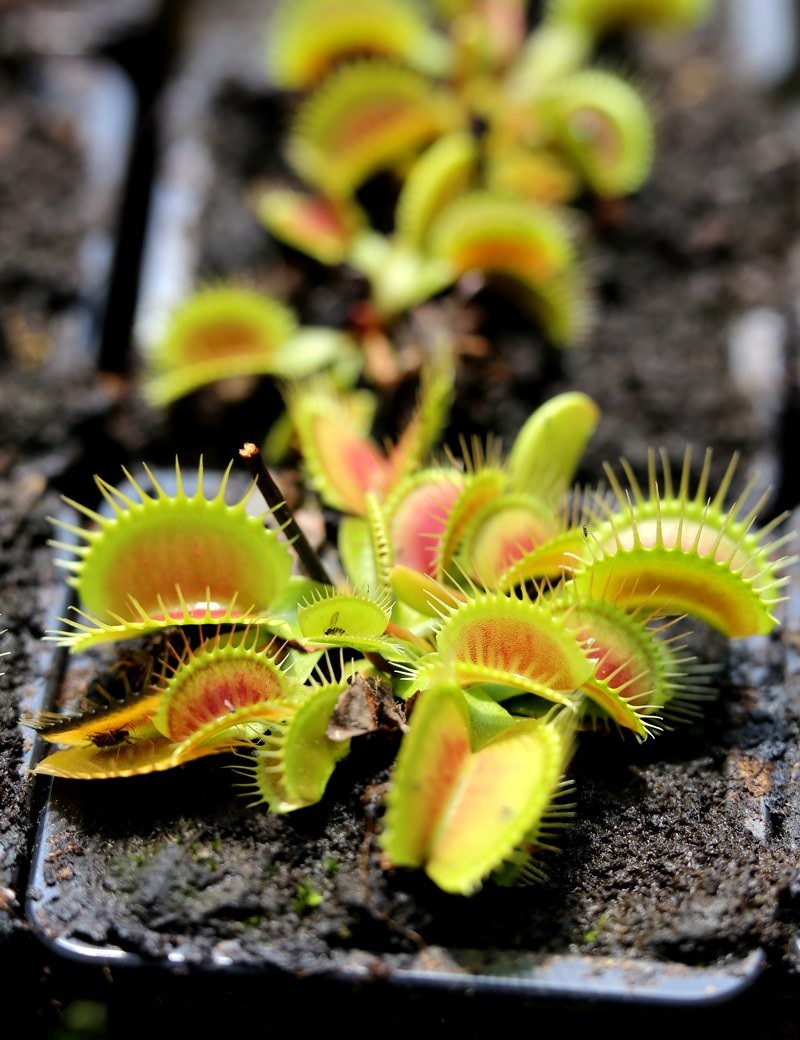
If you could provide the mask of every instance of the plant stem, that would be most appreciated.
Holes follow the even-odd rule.
[[[309,543],[290,510],[279,488],[264,462],[261,453],[255,444],[248,442],[239,450],[239,454],[276,519],[289,538],[308,577],[315,581],[330,585],[334,584],[327,572],[319,556]]]

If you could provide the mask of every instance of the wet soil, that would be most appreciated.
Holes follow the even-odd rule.
[[[309,1017],[322,1023],[356,985],[385,997],[418,982],[443,1003],[481,988],[481,980],[517,980],[512,997],[562,1007],[591,1000],[630,1012],[643,999],[676,1009],[681,985],[705,1008],[714,992],[732,1002],[736,979],[748,993],[768,978],[782,999],[797,991],[800,821],[800,713],[796,652],[800,613],[791,599],[780,634],[729,645],[701,630],[691,637],[697,654],[718,664],[718,699],[704,707],[702,719],[640,746],[613,735],[585,735],[574,762],[575,812],[543,886],[506,890],[489,885],[469,900],[444,895],[418,873],[383,870],[377,846],[382,791],[396,748],[381,734],[356,742],[319,806],[280,818],[248,806],[236,790],[237,776],[214,759],[158,776],[94,784],[54,783],[35,857],[28,906],[23,909],[21,862],[32,841],[31,787],[16,713],[44,672],[59,668],[37,641],[61,588],[45,544],[58,490],[79,493],[92,467],[111,480],[116,461],[163,460],[190,444],[219,463],[234,455],[244,433],[257,441],[274,416],[251,408],[231,421],[186,426],[225,401],[205,393],[165,417],[150,415],[125,381],[49,373],[46,364],[30,368],[13,351],[3,362],[5,480],[2,498],[4,621],[11,631],[2,706],[5,901],[0,936],[13,951],[30,926],[55,963],[88,967],[99,952],[120,994],[139,976],[157,978],[153,996],[119,1012],[141,1026],[154,1004],[199,976],[195,1007],[210,1013],[199,992],[218,993],[255,973],[265,979],[344,980]],[[693,43],[649,48],[640,59],[660,109],[659,155],[650,183],[616,215],[587,206],[597,303],[593,328],[584,344],[560,355],[488,293],[469,303],[470,323],[492,345],[460,359],[453,430],[493,431],[509,440],[536,403],[565,388],[585,389],[600,403],[604,418],[585,461],[586,480],[599,479],[601,461],[625,454],[640,471],[648,446],[663,446],[678,460],[687,441],[714,448],[720,465],[740,449],[743,473],[758,463],[777,490],[769,509],[795,506],[798,497],[785,445],[794,445],[796,239],[800,178],[788,113],[727,80],[708,35]],[[302,281],[274,264],[280,256],[246,211],[242,188],[265,172],[275,142],[258,131],[274,123],[275,97],[254,79],[228,77],[204,88],[213,101],[199,125],[216,167],[197,233],[196,274],[256,277],[289,293]],[[732,331],[753,314],[777,336],[785,364],[762,393],[729,363]],[[291,295],[304,317],[342,315],[357,287],[345,276],[328,285],[316,270],[314,291]],[[32,260],[21,298],[30,321],[55,321],[58,311]],[[71,662],[60,701],[79,696],[101,663],[90,654]],[[48,207],[64,196],[36,161],[44,175],[24,184]],[[52,263],[69,265],[75,246],[69,233]],[[265,388],[260,403],[274,408],[274,391]],[[195,38],[221,26],[200,23]],[[173,97],[172,119],[185,118]]]

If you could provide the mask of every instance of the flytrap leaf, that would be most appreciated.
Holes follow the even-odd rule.
[[[386,501],[384,511],[387,521],[387,530],[394,564],[412,568],[432,577],[436,576],[440,540],[446,531],[449,516],[464,487],[465,478],[455,470],[441,468],[428,469],[408,477],[397,486]]]
[[[217,746],[209,745],[190,748],[178,752],[174,743],[160,733],[151,725],[138,731],[135,738],[110,748],[93,745],[72,747],[56,750],[35,767],[34,773],[69,779],[102,779],[123,778],[168,770],[209,755],[221,753],[230,750],[230,742]]]
[[[553,209],[522,199],[477,191],[466,194],[444,210],[431,229],[430,244],[431,254],[449,263],[459,275],[478,272],[512,286],[522,305],[538,319],[544,331],[556,345],[565,346],[577,339],[584,325],[586,308],[581,276],[570,229],[563,216]]]
[[[23,719],[23,723],[36,730],[40,737],[47,742],[69,746],[82,746],[93,745],[99,748],[113,748],[130,741],[138,729],[148,727],[160,701],[160,692],[131,696],[122,703],[67,715],[46,713],[29,719]]]
[[[112,514],[108,517],[71,500],[65,500],[94,524],[85,529],[57,519],[52,522],[83,540],[77,545],[52,541],[52,546],[72,553],[74,558],[55,561],[70,572],[67,582],[77,590],[80,602],[76,618],[60,618],[66,628],[49,633],[49,639],[77,651],[98,642],[125,639],[167,626],[256,622],[266,620],[268,607],[289,579],[293,563],[287,544],[264,525],[264,517],[247,514],[248,492],[236,504],[226,504],[225,494],[232,463],[227,468],[215,495],[205,496],[202,461],[198,469],[197,488],[191,496],[184,491],[181,470],[176,459],[176,491],[170,496],[146,466],[145,472],[155,489],[149,494],[123,469],[133,489],[130,495],[95,477],[96,483]]]
[[[659,624],[644,610],[630,612],[612,603],[599,600],[583,600],[576,596],[572,582],[558,588],[550,600],[555,610],[563,610],[565,620],[589,659],[595,662],[595,670],[581,689],[589,700],[582,709],[583,725],[595,729],[612,725],[631,730],[640,740],[659,732],[665,719],[684,719],[697,713],[696,703],[710,698],[708,669],[698,664],[694,657],[685,653],[681,635],[669,635],[677,619]]]
[[[390,483],[390,465],[385,455],[369,435],[376,407],[376,399],[369,391],[360,390],[344,393],[336,390],[330,382],[319,379],[292,385],[287,392],[286,401],[299,442],[307,474],[315,489],[326,503],[342,511],[362,515],[365,510],[365,493],[372,491],[382,494]]]
[[[571,749],[570,727],[546,719],[514,722],[476,750],[472,749],[470,715],[463,692],[456,687],[441,685],[422,693],[415,704],[408,734],[401,747],[389,793],[382,844],[386,856],[394,866],[424,867],[430,878],[446,892],[468,895],[478,889],[485,878],[514,855],[520,844],[533,842],[560,787]]]
[[[428,148],[412,165],[405,179],[398,199],[395,222],[397,235],[412,248],[422,251],[426,245],[429,233],[435,218],[452,202],[466,193],[472,185],[478,160],[478,150],[474,138],[466,133],[455,133],[443,137]]]
[[[197,292],[175,310],[160,340],[146,346],[148,369],[143,385],[144,394],[152,405],[163,406],[205,385],[230,376],[270,373],[279,346],[294,335],[298,326],[293,312],[280,302],[248,289],[231,286],[218,286]]]
[[[548,552],[556,536],[562,533],[558,514],[546,502],[531,495],[516,494],[495,499],[482,508],[474,517],[465,535],[460,555],[464,572],[485,588],[498,588],[507,574],[523,560],[530,562],[532,554],[539,550],[542,557]],[[549,576],[558,577],[560,573],[559,567],[562,553],[558,553],[554,564],[548,570]]]
[[[587,27],[576,22],[557,20],[551,16],[553,12],[548,12],[548,16],[528,37],[505,83],[509,101],[524,104],[534,99],[543,88],[580,68],[589,57],[592,45],[591,33]]]
[[[271,234],[284,243],[327,265],[335,265],[343,262],[347,256],[356,234],[363,226],[364,218],[357,206],[348,200],[335,200],[313,196],[287,188],[264,188],[254,192],[253,207],[258,218]]]
[[[393,603],[391,595],[387,589],[382,589],[373,597],[363,594],[330,591],[316,595],[309,601],[301,606],[298,612],[299,625],[303,636],[311,645],[347,647],[365,653],[374,652],[395,655],[400,651],[396,644],[384,635],[390,622]]]
[[[476,190],[463,196],[446,209],[435,226],[432,235],[432,250],[455,264],[460,274],[472,270],[496,271],[516,276],[532,285],[545,281],[562,272],[575,261],[574,246],[566,227],[552,210]]]
[[[302,697],[302,685],[294,681],[273,657],[276,648],[270,644],[260,650],[241,639],[241,630],[231,634],[218,636],[194,652],[190,649],[173,665],[171,677],[163,683],[161,700],[153,720],[159,731],[180,746],[181,753],[189,747],[199,746],[228,737],[231,746],[241,742],[240,735],[250,732],[249,727],[256,726],[258,736],[270,722],[283,720],[294,711],[292,702]]]
[[[293,311],[277,300],[244,287],[220,285],[199,291],[188,299],[175,311],[161,339],[146,347],[148,369],[143,380],[143,393],[152,406],[164,406],[204,386],[233,377],[267,375],[298,378],[327,367],[357,369],[359,364],[355,344],[347,335],[337,330],[319,327],[298,327]]]
[[[453,390],[452,359],[447,349],[441,349],[434,360],[423,368],[416,406],[396,442],[383,449],[369,436],[377,405],[377,398],[367,390],[338,391],[329,380],[318,379],[290,385],[286,395],[287,405],[299,442],[307,475],[324,501],[342,511],[361,516],[367,513],[367,496],[373,492],[380,500],[406,474],[422,463],[446,423]]]
[[[442,607],[454,607],[466,600],[465,594],[449,586],[446,586],[427,575],[406,566],[397,565],[390,568],[389,577],[392,590],[399,601],[409,606],[423,616],[431,618],[439,617]]]
[[[451,33],[455,41],[458,52],[457,59],[457,77],[480,84],[491,76],[500,76],[513,61],[525,37],[526,15],[524,0],[480,0],[480,2],[450,5]]]
[[[598,69],[583,69],[551,85],[538,96],[535,103],[535,112],[550,138],[577,167],[590,190],[601,197],[616,197],[633,192],[642,185],[651,168],[654,148],[652,120],[639,92],[618,76]]]
[[[442,434],[448,420],[453,399],[456,376],[451,342],[439,342],[433,356],[422,368],[415,406],[407,422],[394,444],[387,445],[387,453],[391,466],[391,481],[393,486],[424,463]]]
[[[557,501],[567,490],[573,480],[588,442],[596,429],[600,416],[599,408],[588,395],[576,391],[559,394],[545,402],[533,412],[523,425],[514,441],[507,463],[512,490],[534,494],[550,501]]]
[[[283,723],[272,724],[262,737],[253,744],[252,760],[237,769],[248,780],[240,785],[248,795],[253,795],[252,805],[265,803],[272,813],[285,813],[314,804],[321,799],[337,762],[349,752],[350,740],[334,741],[328,737],[328,727],[340,696],[347,688],[349,682],[345,679],[340,682],[326,684],[307,690],[305,697],[297,706],[295,712]]]
[[[606,471],[617,501],[616,510],[606,503],[605,518],[591,528],[591,537],[585,541],[585,554],[575,569],[574,580],[581,594],[612,601],[628,609],[642,608],[665,615],[690,614],[731,638],[769,633],[777,622],[773,609],[780,600],[779,590],[789,579],[780,573],[792,560],[777,554],[789,537],[769,538],[784,517],[777,517],[760,530],[753,526],[768,493],[761,496],[752,506],[747,507],[755,477],[730,507],[724,506],[738,460],[734,455],[714,498],[707,497],[712,452],[707,451],[695,492],[690,494],[691,452],[687,448],[677,488],[665,453],[661,453],[662,492],[659,487],[655,452],[649,452],[647,493],[643,492],[628,462],[621,462],[631,489],[625,491],[610,466]]]
[[[555,206],[566,205],[579,194],[581,185],[579,176],[566,158],[544,149],[530,150],[503,148],[489,155],[487,166],[487,187],[496,195],[508,194],[527,199],[534,203]]]
[[[436,556],[435,576],[438,581],[446,581],[448,576],[455,570],[456,554],[475,518],[493,503],[502,500],[506,484],[506,473],[498,466],[489,464],[476,470],[469,469],[464,477],[464,486],[450,508],[444,529],[435,544]]]
[[[509,694],[515,689],[534,694],[549,701],[575,708],[575,694],[592,675],[595,666],[582,651],[574,635],[567,627],[563,618],[554,614],[546,603],[491,593],[473,595],[463,604],[443,613],[444,617],[436,639],[437,651],[417,662],[417,679],[422,686],[436,682],[439,675],[450,673],[461,686],[491,683],[509,686]]]
[[[574,571],[576,561],[585,550],[584,544],[589,536],[589,521],[593,516],[587,503],[593,492],[575,486],[571,493],[563,498],[559,510],[543,511],[545,503],[535,495],[510,495],[496,507],[496,519],[492,511],[487,511],[487,518],[490,522],[484,534],[488,536],[494,523],[498,525],[502,535],[501,542],[496,545],[489,536],[485,538],[490,560],[497,560],[499,566],[506,561],[506,569],[488,571],[496,574],[493,584],[494,590],[508,593],[529,583],[538,584],[556,582]],[[514,542],[511,537],[516,526],[535,543],[536,530],[543,532],[550,526],[552,534],[525,552],[525,540]],[[504,528],[504,514],[508,510],[511,523]],[[463,552],[467,562],[464,566],[469,570],[467,546]],[[481,534],[481,527],[476,524],[473,535]],[[507,551],[503,561],[503,545]]]
[[[421,6],[412,0],[285,0],[279,6],[270,24],[268,43],[268,67],[277,86],[290,90],[306,90],[318,85],[337,65],[367,56],[389,59],[413,65],[427,56],[429,64],[442,50],[423,17]]]
[[[207,746],[202,748],[185,748],[176,756],[176,745],[155,727],[153,718],[160,701],[160,692],[128,698],[127,703],[102,711],[92,711],[75,718],[52,722],[48,725],[32,724],[46,742],[66,745],[44,758],[34,769],[35,773],[69,779],[103,779],[141,775],[168,769],[200,757],[226,750],[226,747]]]
[[[325,194],[335,198],[349,197],[369,178],[378,172],[393,169],[443,133],[457,129],[463,120],[455,99],[413,70],[381,59],[355,61],[339,68],[311,95],[298,112],[287,145],[288,159],[300,176]]]
[[[390,589],[383,587],[370,594],[368,590],[361,592],[338,591],[328,588],[314,592],[306,603],[301,605],[298,612],[298,624],[301,640],[314,650],[323,647],[337,647],[380,656],[387,661],[398,662],[431,650],[430,643],[398,624],[393,618],[394,601]]]

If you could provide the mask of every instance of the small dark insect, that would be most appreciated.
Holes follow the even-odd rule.
[[[583,523],[582,528],[583,535],[585,538],[588,537],[588,525]]]
[[[339,612],[335,612],[330,619],[330,626],[324,630],[324,635],[328,636],[333,635],[339,636],[346,634],[345,629],[337,626],[336,624],[339,618]]]
[[[99,732],[92,735],[89,738],[92,744],[98,748],[113,748],[129,741],[129,730],[122,728]]]

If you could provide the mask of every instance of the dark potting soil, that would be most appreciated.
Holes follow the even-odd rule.
[[[3,227],[0,261],[0,561],[2,652],[0,688],[0,889],[0,960],[9,971],[16,965],[21,941],[31,937],[24,915],[24,888],[30,861],[35,819],[45,790],[27,772],[35,752],[31,735],[19,727],[20,712],[41,709],[58,684],[60,656],[41,638],[64,608],[64,584],[47,543],[53,529],[47,518],[63,509],[58,493],[79,487],[88,442],[98,443],[115,396],[95,377],[96,333],[104,296],[126,149],[127,99],[118,73],[105,63],[61,60],[4,63],[0,69],[0,203]],[[114,106],[116,130],[98,150],[97,128],[89,116],[108,113]]]
[[[547,857],[548,884],[504,890],[489,884],[469,900],[441,894],[421,873],[383,870],[378,845],[381,795],[395,749],[393,738],[378,734],[355,742],[320,805],[285,817],[271,816],[236,795],[237,776],[215,759],[161,775],[100,783],[55,783],[39,847],[28,912],[36,932],[58,952],[80,958],[106,951],[110,963],[226,970],[276,968],[294,975],[339,972],[390,979],[404,971],[526,975],[527,956],[546,966],[549,955],[588,956],[600,976],[607,964],[656,966],[645,987],[730,965],[747,977],[755,953],[791,984],[797,965],[800,713],[793,650],[799,619],[791,612],[782,634],[729,646],[702,631],[691,641],[699,656],[718,662],[718,699],[704,707],[702,719],[640,746],[611,734],[584,735],[571,770],[576,786],[574,820],[564,832],[560,854]],[[641,75],[651,77],[661,115],[658,159],[650,183],[616,215],[589,209],[597,314],[585,344],[559,356],[489,293],[469,304],[471,330],[486,342],[460,361],[452,427],[512,437],[536,403],[565,388],[587,389],[602,407],[603,419],[586,459],[586,478],[599,479],[601,460],[626,454],[640,471],[647,446],[664,446],[679,460],[686,441],[714,447],[721,466],[733,448],[743,451],[743,472],[759,459],[782,488],[781,429],[791,428],[789,367],[767,405],[730,373],[731,328],[747,314],[777,318],[791,356],[792,267],[799,184],[792,138],[776,110],[730,82],[709,46],[711,34],[700,44],[649,54]],[[242,190],[264,172],[272,146],[258,136],[275,104],[269,91],[231,82],[220,89],[205,125],[218,167],[210,192],[196,266],[200,274],[255,276],[291,287],[291,276],[271,270],[277,252],[248,216]],[[239,430],[223,445],[185,423],[217,401],[212,392],[159,418],[125,396],[104,428],[110,454],[142,453],[158,460],[190,442],[220,462],[236,453]],[[26,587],[48,588],[53,572],[43,549],[45,503],[39,502],[9,546],[9,575],[20,582],[20,615],[33,632],[42,627],[42,612],[22,611]],[[356,286],[340,275],[332,292],[319,270],[315,289],[299,302],[304,320],[330,320]],[[72,661],[61,701],[78,697],[101,663],[91,654]],[[37,466],[43,453],[35,438],[13,448]],[[264,435],[273,417],[264,413],[251,439]],[[45,399],[64,384],[36,383]],[[30,568],[33,547],[44,570]],[[21,739],[13,730],[11,760]],[[64,439],[75,427],[65,415]]]

